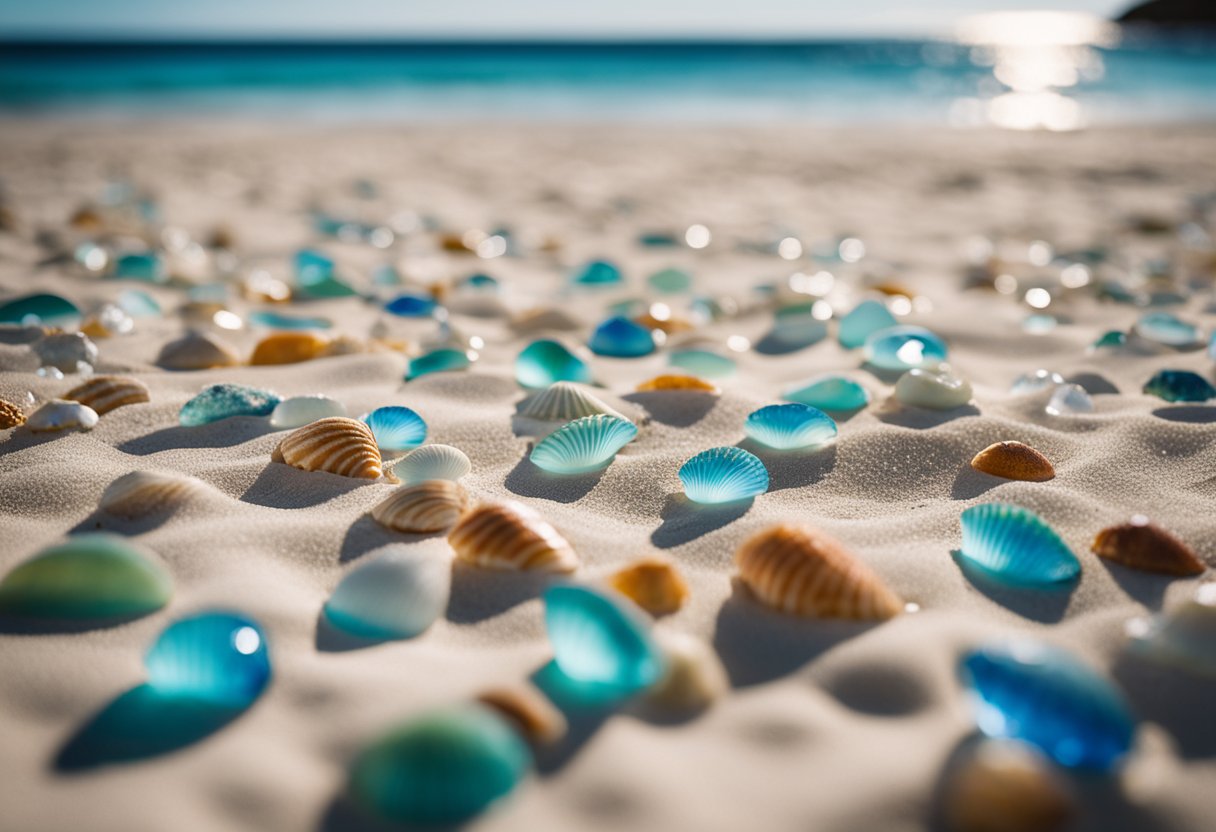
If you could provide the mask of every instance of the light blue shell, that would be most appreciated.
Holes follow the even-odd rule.
[[[597,414],[574,420],[545,437],[533,449],[529,457],[534,464],[550,473],[565,474],[578,474],[598,470],[611,462],[617,452],[638,435],[637,427],[624,418],[607,414]]]
[[[144,658],[150,686],[162,695],[196,699],[232,707],[246,707],[256,699],[271,678],[271,668],[264,634],[256,622],[240,614],[224,612],[206,612],[174,621],[162,633]]]
[[[766,468],[758,457],[740,448],[734,447],[715,447],[697,454],[683,464],[678,473],[687,497],[694,502],[709,504],[727,503],[751,498],[767,491],[769,483],[769,476]]]
[[[676,350],[669,354],[668,361],[669,365],[683,369],[695,375],[705,378],[722,378],[730,375],[735,372],[736,364],[734,359],[709,350],[696,349]]]
[[[948,347],[940,337],[925,328],[914,326],[897,326],[871,333],[866,339],[864,349],[866,360],[876,367],[889,370],[904,370],[944,361],[948,354]]]
[[[515,375],[518,383],[527,388],[535,389],[546,388],[558,381],[569,381],[587,384],[591,383],[591,373],[588,365],[559,342],[547,339],[542,339],[533,342],[521,351],[515,362]]]
[[[1051,584],[1070,580],[1080,574],[1080,563],[1057,534],[1037,515],[1019,506],[1003,503],[988,503],[970,507],[962,512],[962,555],[986,571],[1008,583],[1019,585]]]
[[[272,392],[237,384],[222,383],[209,386],[183,405],[179,414],[180,424],[184,426],[200,426],[234,416],[268,416],[282,400],[280,396]]]
[[[1111,769],[1130,750],[1136,729],[1135,721],[1122,694],[1108,680],[1087,667],[1082,660],[1062,650],[1029,639],[984,646],[962,657],[961,677],[972,692],[978,727],[987,736],[1016,739],[1035,745],[1062,766],[1103,771]]]
[[[805,448],[822,445],[834,440],[839,431],[834,420],[817,408],[797,403],[766,406],[753,412],[747,417],[744,427],[745,433],[755,441],[772,448],[782,450]]]
[[[788,391],[782,396],[787,400],[834,412],[844,412],[857,410],[866,406],[870,400],[869,392],[860,384],[844,376],[825,376]]]
[[[897,326],[898,321],[881,301],[869,299],[860,303],[841,319],[838,328],[838,342],[847,349],[854,349],[862,346],[870,335],[875,332]]]
[[[653,335],[650,330],[626,317],[616,316],[601,323],[593,333],[588,343],[589,348],[597,355],[621,358],[638,358],[653,353],[656,347]]]
[[[392,453],[416,448],[424,442],[427,434],[427,426],[424,420],[412,409],[402,406],[384,406],[362,415],[361,420],[369,426],[381,451]]]
[[[659,681],[663,675],[665,662],[661,651],[651,636],[649,623],[642,615],[609,593],[586,586],[557,585],[544,592],[545,622],[556,665],[568,677],[578,682],[596,686],[624,697],[646,689]]]
[[[456,481],[470,472],[472,467],[468,456],[455,447],[441,444],[434,444],[420,447],[406,455],[392,467],[392,473],[400,479],[403,485],[416,484],[424,481],[438,479]]]
[[[409,364],[406,380],[413,380],[422,376],[434,373],[467,370],[471,365],[471,361],[467,353],[461,350],[449,348],[439,348],[412,359]]]

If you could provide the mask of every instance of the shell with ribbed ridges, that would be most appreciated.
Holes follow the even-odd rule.
[[[483,504],[465,515],[447,537],[459,560],[479,567],[502,570],[566,573],[576,570],[580,561],[571,546],[556,529],[531,508],[515,501]]]
[[[363,422],[345,417],[328,417],[309,424],[294,431],[283,439],[274,453],[272,459],[306,471],[321,471],[354,478],[378,479],[383,473],[381,456],[372,432]]]

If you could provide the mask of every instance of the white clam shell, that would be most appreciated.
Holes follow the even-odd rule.
[[[469,473],[472,467],[469,457],[462,451],[449,445],[433,444],[420,447],[410,452],[393,466],[392,473],[404,484],[414,484],[429,480],[448,480],[457,481]]]
[[[970,383],[956,374],[946,365],[940,365],[935,368],[916,368],[904,373],[898,380],[895,386],[895,397],[901,404],[935,410],[949,410],[966,405],[972,398],[973,392]]]
[[[28,416],[26,423],[28,429],[35,432],[46,432],[72,429],[91,430],[100,421],[96,411],[89,407],[76,402],[54,399],[44,404]]]
[[[347,415],[347,410],[343,404],[327,396],[318,394],[292,397],[284,400],[276,406],[270,417],[270,423],[272,427],[280,429],[298,428],[327,417],[343,417]]]
[[[522,403],[519,410],[520,415],[539,421],[556,422],[566,422],[583,417],[604,414],[627,418],[580,385],[565,381],[559,381],[529,398]]]
[[[133,519],[164,511],[174,510],[193,500],[203,498],[212,493],[212,488],[202,481],[188,475],[153,471],[135,471],[115,479],[104,491],[99,502],[99,507],[108,513],[120,517]]]
[[[389,544],[369,554],[342,579],[325,606],[325,614],[330,623],[341,630],[366,638],[410,638],[423,632],[445,612],[450,595],[451,579],[450,558],[434,549],[422,549],[404,544]]]

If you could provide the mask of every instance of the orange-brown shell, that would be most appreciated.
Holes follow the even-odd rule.
[[[1130,522],[1105,528],[1097,534],[1092,546],[1092,551],[1099,556],[1138,570],[1178,576],[1191,576],[1201,574],[1207,567],[1192,548],[1167,530],[1151,522],[1145,517],[1137,515]]]
[[[977,454],[971,461],[971,465],[975,470],[1005,479],[1038,482],[1050,480],[1055,476],[1054,466],[1042,453],[1023,443],[1016,441],[1003,441],[992,444]]]
[[[837,541],[817,529],[790,525],[779,525],[760,532],[745,541],[735,555],[741,579],[761,601],[777,610],[802,616],[867,620],[885,620],[898,615],[903,609],[902,601],[884,584],[881,578]]]
[[[571,546],[556,529],[531,508],[520,503],[510,502],[483,504],[465,515],[449,534],[448,539],[459,560],[476,566],[501,570],[556,572],[568,573],[578,568],[578,559]]]
[[[521,684],[485,690],[477,696],[477,700],[500,714],[517,727],[525,738],[536,745],[551,745],[562,739],[567,731],[567,722],[562,712],[535,688]]]
[[[121,376],[95,376],[69,391],[64,398],[90,407],[100,415],[126,405],[150,401],[149,389],[143,382],[133,378]]]
[[[631,564],[612,574],[607,581],[609,585],[652,615],[659,616],[673,613],[680,609],[689,597],[690,591],[683,577],[669,561],[658,557],[646,557]]]
[[[952,832],[1057,832],[1070,827],[1078,812],[1077,802],[1067,782],[1034,747],[1007,740],[984,740],[950,770],[943,787],[943,813]]]
[[[250,359],[250,365],[280,365],[298,363],[314,359],[323,354],[329,345],[328,339],[310,332],[278,332],[267,336],[257,344]]]
[[[638,324],[652,330],[659,330],[669,335],[677,333],[691,331],[694,327],[689,321],[676,317],[670,317],[662,319],[654,317],[651,313],[647,312],[633,319]]]
[[[694,392],[717,393],[719,389],[712,384],[697,377],[677,374],[665,374],[653,378],[638,385],[637,392],[672,391],[685,391]]]
[[[401,486],[373,508],[370,513],[376,521],[387,528],[406,533],[429,533],[446,531],[454,526],[468,506],[468,494],[458,482],[446,480],[428,480],[416,484]]]
[[[377,479],[383,472],[381,456],[371,430],[361,421],[343,417],[328,417],[306,425],[294,431],[283,439],[274,453],[272,459],[306,471],[321,471],[354,478]]]
[[[5,400],[0,400],[0,430],[4,430],[22,425],[25,421],[25,416],[22,408],[12,403]]]

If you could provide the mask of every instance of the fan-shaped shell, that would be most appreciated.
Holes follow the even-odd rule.
[[[268,335],[257,344],[250,358],[250,365],[282,365],[302,362],[314,359],[324,354],[329,345],[329,339],[309,331],[295,331],[293,332],[278,332]]]
[[[409,453],[395,464],[392,469],[393,474],[404,484],[412,484],[432,480],[459,480],[471,471],[471,462],[466,454],[453,446],[438,444],[421,446]]]
[[[401,486],[371,510],[372,517],[383,526],[403,533],[429,533],[446,531],[455,525],[468,506],[468,494],[459,483],[448,480],[429,480],[415,484]]]
[[[165,344],[161,350],[156,363],[161,367],[174,370],[199,370],[220,367],[235,366],[240,363],[240,356],[231,346],[208,335],[191,332],[181,338]]]
[[[780,611],[802,616],[864,620],[886,620],[898,615],[903,609],[903,603],[885,584],[880,577],[836,540],[816,529],[783,524],[762,531],[748,539],[738,550],[735,558],[741,580],[765,604]]]
[[[376,479],[383,473],[381,455],[371,431],[363,422],[343,417],[332,417],[319,420],[294,431],[282,440],[272,459],[306,471],[321,471],[356,478]]]
[[[655,377],[639,384],[636,388],[638,392],[675,391],[716,394],[720,391],[715,385],[694,376],[675,374],[663,374]]]
[[[491,688],[479,694],[477,700],[498,713],[517,728],[522,735],[532,743],[543,746],[552,745],[561,740],[567,733],[568,725],[564,715],[542,693],[532,686],[520,684],[516,686]]]
[[[134,471],[116,479],[102,492],[99,507],[111,515],[133,519],[173,510],[190,501],[206,494],[210,489],[203,481],[187,475],[149,471]]]
[[[448,539],[459,560],[473,565],[498,570],[528,570],[546,572],[572,572],[579,566],[578,558],[569,544],[556,529],[531,508],[515,501],[503,503],[484,504],[465,515],[450,533]]]
[[[751,453],[736,447],[718,447],[701,452],[684,463],[678,473],[688,498],[698,503],[717,504],[752,498],[767,491],[769,483],[768,472],[761,460]]]
[[[73,429],[90,430],[97,425],[99,418],[97,413],[88,406],[72,401],[55,399],[45,403],[28,416],[25,423],[27,428],[34,432],[48,432]]]
[[[533,449],[529,457],[534,464],[550,473],[567,474],[585,473],[600,469],[612,461],[618,451],[638,435],[638,428],[629,421],[621,417],[603,414],[581,418],[570,422],[544,438]]]
[[[559,381],[521,403],[519,410],[520,415],[541,421],[564,422],[585,417],[604,414],[621,418],[625,417],[581,386],[570,382]]]
[[[377,408],[361,417],[371,430],[377,444],[381,450],[390,453],[413,449],[424,443],[427,433],[427,424],[413,409],[401,406],[386,406]]]
[[[962,512],[962,556],[1001,579],[1014,584],[1038,584],[1062,582],[1074,578],[1080,571],[1080,563],[1054,530],[1035,514],[1018,506],[1001,503],[989,503],[970,507]]]
[[[149,389],[144,383],[134,378],[119,376],[96,376],[72,389],[64,397],[90,407],[100,415],[125,405],[150,401]]]
[[[1059,832],[1068,826],[1077,813],[1076,800],[1063,779],[1051,766],[1050,762],[1032,746],[1020,742],[1003,740],[985,740],[972,748],[948,775],[944,789],[944,812],[952,832]]]
[[[980,472],[1007,479],[1035,482],[1042,482],[1054,478],[1055,472],[1052,463],[1039,451],[1023,443],[1016,441],[1003,441],[992,444],[978,453],[971,461],[972,468]]]
[[[798,403],[765,406],[755,411],[747,417],[744,427],[745,433],[753,440],[774,449],[789,450],[820,446],[830,442],[836,438],[838,431],[835,421],[819,409]]]
[[[0,430],[4,430],[19,426],[25,423],[25,416],[22,408],[15,404],[4,400],[0,400]]]
[[[648,557],[637,561],[612,574],[607,583],[614,589],[629,598],[640,607],[656,617],[676,612],[686,601],[690,593],[687,583],[672,563],[665,559],[657,557]]]
[[[1134,569],[1176,576],[1191,576],[1200,574],[1206,570],[1205,564],[1189,546],[1165,529],[1151,522],[1143,514],[1131,517],[1130,522],[1109,527],[1098,532],[1091,548],[1095,554]]]

